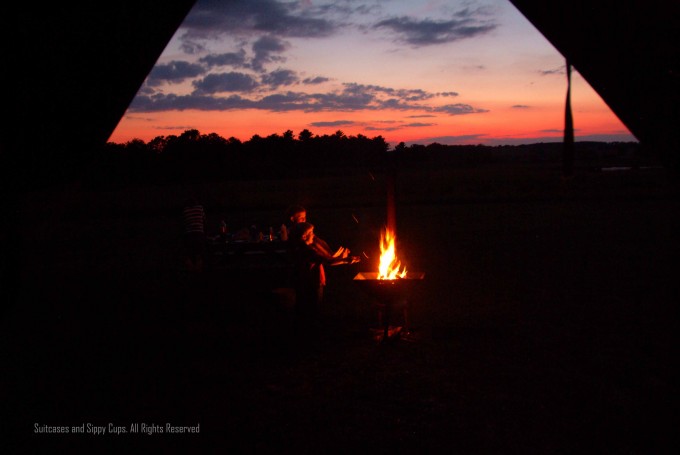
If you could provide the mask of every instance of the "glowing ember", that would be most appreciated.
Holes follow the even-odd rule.
[[[392,280],[405,277],[407,273],[405,267],[402,267],[400,262],[397,258],[396,253],[396,234],[389,229],[385,229],[381,234],[380,247],[381,252],[379,268],[378,279],[383,280]]]

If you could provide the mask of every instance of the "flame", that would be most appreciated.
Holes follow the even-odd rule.
[[[381,232],[380,247],[381,252],[379,268],[378,279],[383,280],[392,280],[405,277],[407,272],[396,256],[396,234],[389,229],[386,229]]]

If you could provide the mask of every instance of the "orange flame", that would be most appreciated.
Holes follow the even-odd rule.
[[[381,234],[380,247],[381,252],[379,268],[378,279],[383,280],[392,280],[405,277],[407,272],[396,256],[396,234],[388,229],[384,229]]]

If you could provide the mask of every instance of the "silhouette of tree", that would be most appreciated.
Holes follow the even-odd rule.
[[[294,139],[294,133],[291,131],[293,130],[288,130],[283,133],[283,138],[285,141],[292,142]]]
[[[313,136],[311,132],[307,129],[304,129],[299,133],[298,137],[300,141],[305,142],[310,141]]]
[[[242,145],[242,141],[232,136],[227,141],[228,145],[232,147],[234,146],[238,146]]]
[[[167,139],[163,136],[158,136],[153,139],[147,143],[147,147],[154,152],[159,155],[163,152],[167,144]]]
[[[189,142],[196,141],[200,138],[200,133],[198,130],[194,129],[189,129],[191,130],[187,130],[180,135],[179,138],[181,141],[185,141]]]

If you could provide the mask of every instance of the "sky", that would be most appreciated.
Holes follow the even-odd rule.
[[[390,144],[465,144],[508,145],[562,141],[567,83],[564,58],[508,0],[198,0],[161,55],[108,141],[120,144],[138,138],[146,142],[158,136],[179,135],[190,129],[245,141],[257,134],[262,137],[292,131],[295,137],[307,128],[314,136],[342,132],[348,136],[383,137]],[[572,72],[571,100],[576,141],[633,141],[637,140],[574,68]]]

